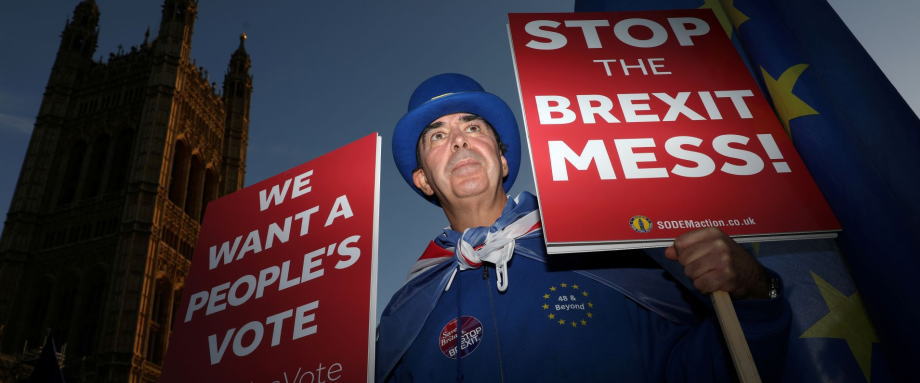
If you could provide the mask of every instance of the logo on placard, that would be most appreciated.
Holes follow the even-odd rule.
[[[439,348],[443,355],[451,359],[456,359],[458,355],[461,359],[472,353],[479,345],[482,341],[483,331],[483,327],[481,323],[477,318],[470,316],[460,316],[461,323],[460,328],[461,330],[458,335],[457,319],[453,319],[446,324],[441,330],[438,341]]]
[[[647,217],[642,215],[637,215],[629,218],[629,226],[635,231],[641,233],[646,233],[652,231],[652,224],[651,220]]]
[[[562,283],[551,286],[547,289],[546,293],[542,295],[543,301],[540,307],[545,312],[546,318],[556,325],[574,328],[584,327],[588,325],[593,316],[594,305],[590,297],[590,293],[577,284]]]

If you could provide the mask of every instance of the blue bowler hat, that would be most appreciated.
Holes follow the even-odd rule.
[[[426,126],[441,116],[457,113],[472,113],[480,116],[490,124],[506,147],[504,155],[510,170],[502,185],[506,192],[512,187],[520,166],[520,140],[516,119],[510,108],[499,97],[485,91],[479,83],[464,74],[446,73],[433,76],[420,84],[410,97],[408,111],[396,125],[392,141],[392,150],[396,165],[405,181],[420,195],[438,206],[436,196],[427,196],[413,184],[412,172],[418,168],[416,153],[419,137]]]

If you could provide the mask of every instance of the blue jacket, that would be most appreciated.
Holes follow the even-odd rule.
[[[457,263],[448,261],[439,263],[412,279],[392,297],[379,323],[376,356],[376,381],[410,381],[537,382],[541,381],[704,382],[735,381],[735,374],[716,319],[706,299],[684,285],[687,281],[677,269],[672,274],[646,261],[650,258],[671,268],[660,250],[624,254],[564,255],[548,259],[540,229],[517,239],[509,270],[510,287],[503,294],[496,291],[494,267],[489,266],[455,273]],[[735,307],[764,382],[777,380],[781,375],[790,314],[784,299],[735,301]],[[426,253],[439,251],[437,246],[430,246]]]

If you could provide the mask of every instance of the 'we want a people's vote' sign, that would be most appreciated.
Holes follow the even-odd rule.
[[[741,241],[835,236],[840,227],[775,115],[710,10],[663,11],[608,13],[509,14],[509,26],[527,134],[548,249],[552,253],[593,250],[666,246],[676,236],[696,228],[717,227]]]
[[[161,382],[371,382],[373,377],[380,153],[380,137],[375,133],[297,167],[217,200],[209,204],[171,335]]]

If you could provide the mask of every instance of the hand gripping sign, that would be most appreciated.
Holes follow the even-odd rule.
[[[704,9],[651,12],[548,14],[511,14],[509,27],[548,253],[668,246],[677,235],[701,227],[718,227],[739,241],[833,236],[840,227],[769,106],[710,11]],[[718,291],[711,296],[741,382],[760,381],[727,293]]]
[[[702,227],[718,227],[739,241],[830,236],[840,227],[785,132],[711,12],[706,10],[606,13],[510,14],[510,31],[528,140],[549,253],[666,246],[679,234]]]
[[[212,202],[208,206],[189,274],[176,314],[161,382],[223,381],[263,382],[282,381],[369,382],[373,379],[377,234],[380,157],[380,137],[372,134],[337,150],[273,177]]]

